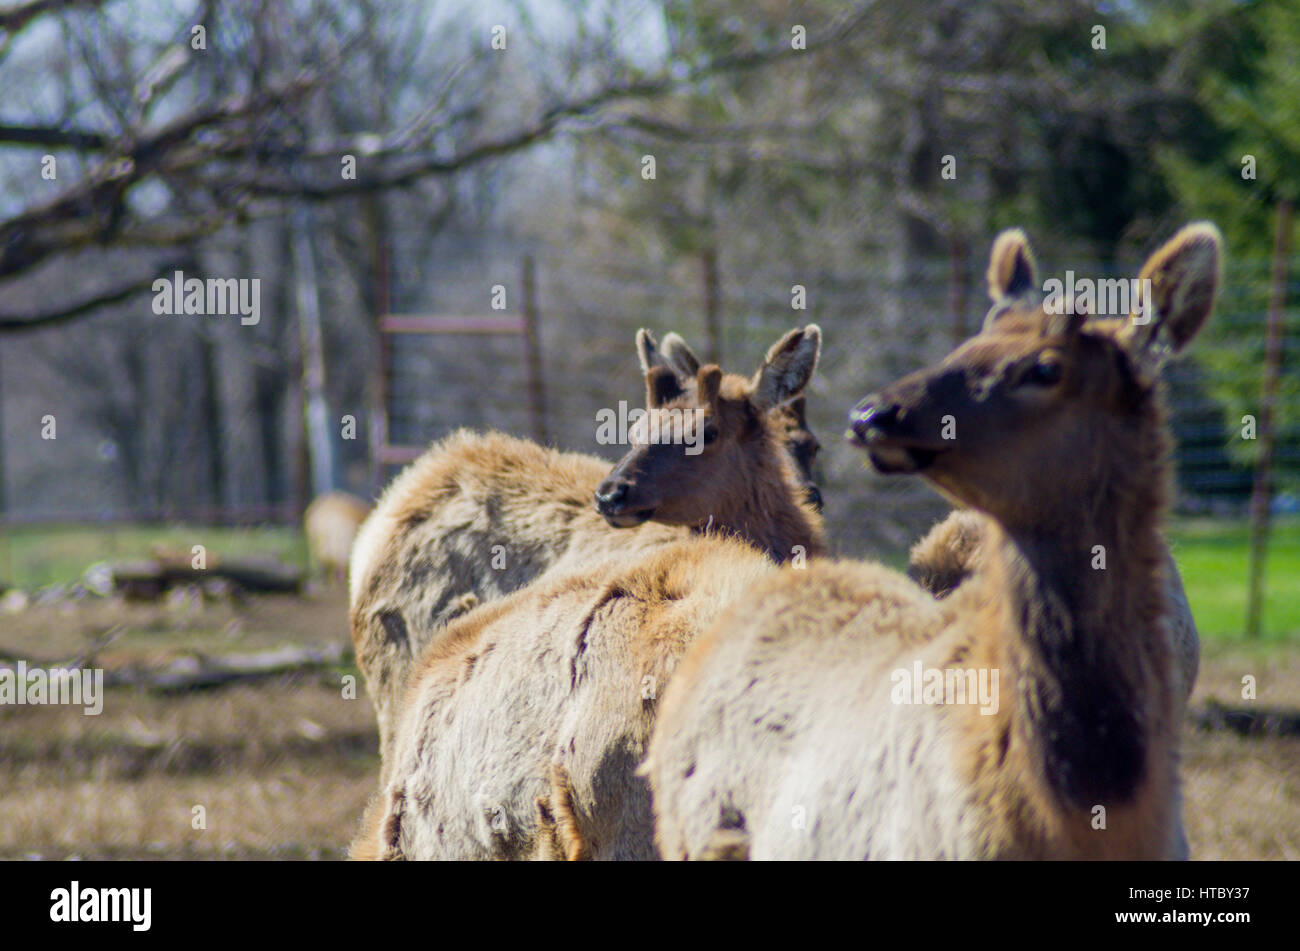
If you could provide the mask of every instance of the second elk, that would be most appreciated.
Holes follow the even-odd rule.
[[[703,451],[690,455],[680,443],[645,441],[643,432],[597,492],[601,511],[615,524],[632,526],[649,519],[707,528],[625,558],[612,558],[565,574],[557,565],[531,585],[451,622],[413,668],[402,704],[395,712],[391,759],[351,852],[354,858],[468,859],[581,858],[649,859],[655,856],[648,785],[637,773],[664,685],[695,636],[779,562],[823,553],[821,526],[782,443],[783,424],[770,411],[802,393],[815,369],[821,333],[812,325],[783,337],[751,380],[703,365],[689,382],[666,367],[651,367],[647,375],[649,415],[698,410],[703,424]]]

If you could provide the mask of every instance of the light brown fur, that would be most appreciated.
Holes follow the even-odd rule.
[[[957,509],[931,529],[910,551],[908,575],[937,598],[945,597],[978,571],[982,548],[991,527],[987,517],[973,511]],[[1181,692],[1185,700],[1190,698],[1199,668],[1199,636],[1176,562],[1165,543],[1164,579],[1170,609],[1168,619],[1173,635],[1177,673]]]
[[[740,540],[708,537],[675,542],[636,560],[611,563],[562,577],[552,575],[450,624],[446,636],[431,646],[412,673],[398,726],[390,775],[367,813],[351,853],[354,858],[467,859],[654,859],[649,790],[635,772],[653,723],[659,693],[696,634],[775,565],[765,555]]]
[[[435,858],[653,858],[648,789],[635,772],[653,719],[658,693],[693,637],[756,578],[786,559],[823,552],[820,519],[807,507],[801,482],[776,436],[770,409],[798,394],[811,377],[820,345],[820,332],[812,327],[790,333],[772,349],[753,380],[723,375],[716,366],[703,366],[691,382],[658,365],[647,371],[648,402],[653,412],[676,409],[700,412],[709,433],[698,456],[640,437],[595,494],[606,518],[619,524],[653,517],[694,530],[598,560],[559,562],[531,585],[455,620],[428,644],[413,670],[396,718],[378,808],[364,821],[355,854]],[[606,531],[593,536],[593,543],[635,535]],[[547,504],[563,494],[548,485]]]
[[[949,497],[990,517],[975,573],[941,601],[880,565],[826,562],[769,576],[696,642],[668,687],[644,768],[653,788],[659,846],[665,857],[694,858],[709,853],[722,831],[743,839],[752,858],[1170,858],[1185,855],[1176,769],[1184,692],[1175,664],[1160,522],[1165,509],[1168,441],[1158,377],[1160,363],[1194,336],[1211,310],[1217,283],[1219,237],[1211,225],[1186,228],[1150,259],[1141,274],[1155,286],[1155,320],[1086,324],[1078,314],[1046,314],[1037,303],[1031,256],[1020,234],[999,238],[989,272],[996,302],[982,332],[935,367],[911,375],[861,402],[852,417],[854,437],[882,472],[919,472]],[[998,705],[916,699],[904,688],[914,666],[1001,674]]]
[[[401,473],[387,489],[358,537],[352,560],[350,624],[357,661],[376,709],[386,769],[397,706],[412,661],[457,617],[515,591],[549,571],[568,573],[585,565],[632,557],[696,533],[738,533],[781,562],[802,542],[809,556],[823,550],[820,516],[804,501],[809,483],[784,449],[788,440],[807,438],[800,408],[789,408],[813,372],[820,338],[815,329],[791,332],[774,349],[764,367],[789,359],[781,346],[791,341],[802,346],[802,378],[779,393],[775,403],[759,405],[752,395],[764,369],[752,381],[705,366],[690,378],[661,355],[648,332],[638,333],[638,348],[645,373],[676,394],[670,404],[655,408],[700,409],[722,427],[725,437],[693,457],[679,445],[634,446],[614,470],[625,482],[659,501],[652,522],[617,530],[593,506],[593,494],[611,476],[609,463],[588,455],[560,452],[502,434],[459,431],[433,447]],[[696,384],[701,373],[718,382],[721,398],[702,400]],[[689,352],[678,337],[670,335],[678,361]],[[816,452],[803,452],[809,466]]]

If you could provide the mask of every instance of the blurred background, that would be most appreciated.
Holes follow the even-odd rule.
[[[618,449],[595,444],[597,410],[644,398],[632,340],[638,327],[678,332],[705,358],[747,375],[785,329],[817,321],[826,342],[808,403],[829,532],[837,553],[903,563],[908,548],[948,507],[918,480],[876,479],[841,439],[847,408],[872,389],[941,356],[980,327],[988,246],[1002,227],[1026,228],[1044,277],[1133,277],[1145,256],[1187,219],[1211,218],[1227,238],[1224,284],[1215,315],[1188,357],[1168,371],[1179,487],[1169,536],[1205,646],[1184,755],[1194,857],[1300,858],[1300,256],[1293,205],[1300,194],[1300,5],[1282,0],[893,2],[482,0],[478,2],[25,0],[0,5],[0,665],[84,663],[108,670],[111,695],[100,718],[61,708],[0,708],[0,856],[339,856],[375,779],[374,719],[348,655],[345,593],[308,549],[300,526],[308,502],[331,489],[370,499],[421,448],[458,427],[494,428],[615,459]],[[157,313],[155,280],[185,278],[258,281],[259,317]]]

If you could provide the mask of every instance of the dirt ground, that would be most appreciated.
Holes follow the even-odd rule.
[[[127,687],[109,690],[101,716],[84,716],[80,707],[0,706],[0,858],[341,858],[378,774],[377,739],[372,709],[361,684],[350,698],[347,668],[281,676],[254,684],[165,696]],[[56,662],[80,655],[98,641],[110,641],[97,655],[104,666],[166,659],[188,651],[247,652],[293,643],[345,641],[344,593],[332,590],[304,598],[258,598],[239,604],[177,597],[160,604],[136,605],[100,600],[40,606],[0,618],[0,654]],[[1183,755],[1187,829],[1194,859],[1300,859],[1300,736],[1247,737],[1188,725]],[[1193,707],[1213,702],[1239,707],[1300,708],[1300,644],[1256,650],[1206,645]],[[1243,676],[1255,677],[1256,701],[1241,697]]]

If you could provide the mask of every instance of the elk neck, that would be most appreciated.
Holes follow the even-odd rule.
[[[800,553],[807,557],[824,555],[826,551],[821,517],[803,502],[803,490],[788,459],[771,432],[766,427],[747,444],[744,464],[727,474],[730,490],[722,494],[713,512],[692,528],[695,533],[715,532],[732,533],[742,536],[778,563],[784,563]]]
[[[1041,770],[1040,777],[1062,803],[1078,808],[1132,801],[1147,777],[1160,724],[1171,716],[1172,651],[1164,619],[1167,613],[1159,523],[1165,507],[1167,437],[1160,426],[1145,426],[1137,437],[1121,440],[1091,468],[1089,482],[1101,490],[1072,494],[1073,511],[1047,506],[1044,517],[1012,526],[997,524],[990,539],[988,570],[1001,613],[1001,662],[1010,666],[1016,688],[1016,728]]]

